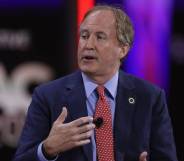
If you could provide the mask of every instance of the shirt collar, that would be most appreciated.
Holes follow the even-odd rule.
[[[117,71],[110,80],[105,83],[104,86],[106,88],[113,98],[114,99],[115,99],[117,91],[117,87],[118,83],[119,72]],[[96,88],[99,85],[95,83],[87,76],[87,75],[82,72],[82,76],[84,84],[86,95],[88,99],[89,97]]]

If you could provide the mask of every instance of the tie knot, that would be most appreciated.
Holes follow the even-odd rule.
[[[98,86],[97,88],[97,92],[99,96],[99,97],[103,98],[105,95],[104,88],[105,90],[104,86]]]

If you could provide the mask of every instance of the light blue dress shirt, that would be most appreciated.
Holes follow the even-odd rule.
[[[95,90],[98,85],[99,84],[94,83],[88,76],[83,73],[82,74],[83,81],[84,83],[85,93],[87,98],[86,101],[88,116],[92,116],[93,117],[95,110],[95,106],[98,98],[97,97]],[[119,72],[117,71],[113,77],[103,85],[107,89],[108,93],[105,93],[108,100],[109,101],[112,115],[112,124],[113,126],[114,119],[116,100],[117,89],[118,83]],[[97,161],[96,158],[97,158],[96,151],[96,145],[94,135],[94,133],[91,138],[92,146],[93,157],[93,161]],[[44,156],[41,149],[42,144],[41,142],[38,148],[37,153],[37,154],[40,161],[48,161]],[[54,161],[58,158],[55,158],[55,159],[51,161]]]
[[[83,73],[82,74],[83,79],[84,83],[84,84],[87,100],[86,100],[88,115],[93,117],[93,116],[95,112],[95,106],[98,98],[97,97],[95,90],[98,85],[99,84],[96,84],[88,77]],[[109,101],[112,115],[112,126],[114,121],[115,107],[115,100],[117,92],[118,78],[118,72],[116,72],[116,74],[108,81],[104,84],[104,87],[108,90],[109,94],[107,92],[106,94],[108,101]],[[94,133],[91,138],[92,146],[93,157],[93,161],[96,161],[97,156],[96,155],[96,145],[94,135]]]

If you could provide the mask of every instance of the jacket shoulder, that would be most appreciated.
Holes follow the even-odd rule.
[[[53,93],[51,92],[56,92],[65,88],[67,88],[67,86],[74,85],[78,84],[76,83],[81,83],[82,81],[81,72],[79,71],[73,73],[59,78],[46,83],[44,83],[35,88],[36,91],[38,91],[46,93],[50,92]]]
[[[123,74],[121,74],[125,82],[127,82],[134,88],[139,92],[150,93],[161,93],[159,92],[163,91],[160,87],[148,81],[141,78],[139,78],[131,74],[130,74],[123,72],[121,73]]]

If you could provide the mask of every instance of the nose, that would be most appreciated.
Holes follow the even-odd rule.
[[[86,41],[86,48],[92,50],[94,49],[95,44],[93,36],[91,35]]]

